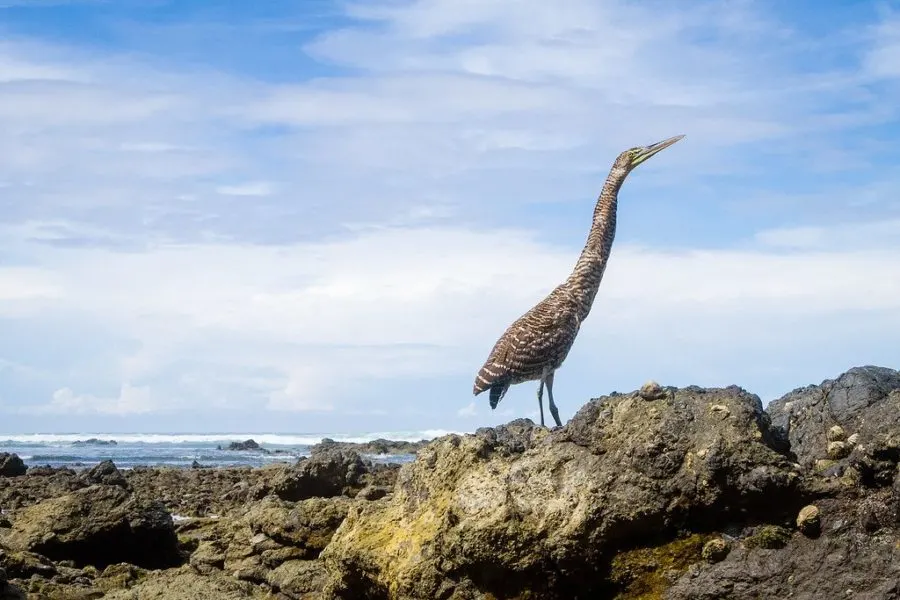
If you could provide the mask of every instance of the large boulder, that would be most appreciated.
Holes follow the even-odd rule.
[[[319,452],[306,459],[300,461],[290,469],[282,473],[273,483],[274,493],[283,500],[296,501],[314,497],[331,497],[343,494],[361,486],[369,466],[355,450],[328,450]]]
[[[6,546],[16,550],[34,552],[55,560],[70,560],[79,566],[90,565],[101,567],[124,561],[147,568],[162,568],[177,565],[181,560],[171,516],[159,502],[140,502],[132,494],[118,486],[93,485],[60,497],[43,501],[16,512],[12,527],[2,540]]]
[[[848,466],[853,468],[852,474],[860,476],[866,484],[873,486],[887,486],[894,482],[900,457],[900,372],[883,367],[866,366],[851,369],[834,380],[826,380],[822,384],[798,389],[771,403],[768,408],[776,435],[789,442],[791,451],[805,468],[816,472],[841,476]]]
[[[574,598],[607,593],[609,562],[616,551],[643,539],[654,539],[682,528],[710,529],[757,513],[770,517],[796,510],[799,477],[790,461],[778,452],[759,398],[736,387],[713,389],[690,388],[657,390],[655,394],[614,395],[589,401],[565,427],[552,433],[525,420],[463,436],[444,436],[419,451],[416,461],[402,468],[392,497],[353,508],[322,555],[329,577],[329,593],[346,598],[481,598],[486,594],[505,599],[528,593],[541,598]]]
[[[768,540],[758,532],[740,541],[734,540],[726,557],[716,561],[697,560],[675,581],[664,597],[670,600],[718,600],[724,598],[789,598],[799,600],[854,598],[873,600],[892,600],[900,597],[900,532],[897,527],[897,501],[888,490],[879,490],[862,499],[855,497],[820,499],[816,504],[821,522],[821,534],[804,535],[797,531],[781,530],[781,539],[771,535]]]
[[[4,452],[0,454],[0,477],[16,477],[25,475],[27,471],[27,467],[18,455]]]

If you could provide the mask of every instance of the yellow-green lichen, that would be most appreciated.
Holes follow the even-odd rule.
[[[787,529],[783,527],[775,525],[765,525],[760,527],[750,536],[744,540],[744,547],[749,548],[778,549],[785,547],[790,540],[791,536],[791,532]]]
[[[691,565],[702,560],[701,554],[704,544],[712,536],[700,534],[694,534],[687,537],[677,539],[660,546],[635,549],[621,553],[613,559],[610,578],[621,590],[615,600],[655,600],[662,599],[664,593],[671,585],[675,575],[682,573]]]

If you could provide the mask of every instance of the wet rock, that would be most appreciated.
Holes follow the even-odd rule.
[[[26,474],[28,468],[17,454],[4,452],[0,454],[0,477],[18,477]]]
[[[809,537],[815,537],[820,533],[821,521],[818,507],[814,505],[807,505],[801,509],[797,517],[796,522],[797,527],[800,532]]]
[[[142,503],[118,486],[94,485],[60,497],[43,501],[17,513],[12,529],[4,537],[4,544],[13,549],[38,553],[56,560],[72,560],[81,565],[91,564],[100,567],[123,561],[150,568],[170,567],[181,562],[171,516],[158,502]]]
[[[77,440],[70,444],[74,447],[102,447],[117,446],[117,440],[104,440],[96,438],[90,438],[86,440]]]
[[[240,442],[232,442],[223,450],[232,451],[258,451],[263,450],[256,441],[252,439],[250,439]]]
[[[693,526],[711,527],[732,515],[760,514],[799,509],[794,496],[799,477],[787,459],[771,447],[768,420],[757,397],[734,386],[722,389],[687,388],[674,391],[664,402],[646,402],[636,393],[592,400],[562,429],[537,435],[527,424],[519,424],[519,433],[480,431],[477,435],[444,436],[419,451],[416,462],[403,466],[391,498],[354,507],[322,555],[329,574],[329,592],[342,597],[401,597],[433,597],[473,589],[507,598],[526,591],[544,598],[561,598],[601,593],[610,585],[597,570],[617,547]],[[715,405],[727,407],[728,418],[708,407]]]

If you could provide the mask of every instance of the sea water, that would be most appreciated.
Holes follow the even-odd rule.
[[[190,467],[195,461],[205,467],[250,466],[256,467],[275,462],[294,462],[300,457],[309,455],[310,448],[326,437],[339,442],[363,443],[379,439],[402,441],[430,440],[451,432],[436,430],[380,432],[356,434],[281,434],[259,433],[182,434],[160,433],[145,434],[127,433],[0,434],[0,452],[14,452],[30,467],[48,465],[56,467],[65,466],[75,469],[89,468],[104,460],[112,460],[118,468],[129,469],[138,466]],[[238,451],[225,449],[233,442],[241,442],[250,439],[255,440],[265,451]],[[412,455],[372,455],[366,457],[379,462],[407,462],[413,459]]]

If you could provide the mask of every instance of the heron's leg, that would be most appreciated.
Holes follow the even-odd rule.
[[[544,426],[544,415],[542,402],[542,398],[544,386],[544,380],[543,377],[540,381],[539,388],[537,394],[540,412],[540,420],[541,426]]]
[[[557,426],[562,426],[558,411],[553,399],[552,389],[554,378],[554,372],[550,372],[545,379],[547,388],[550,412]]]

